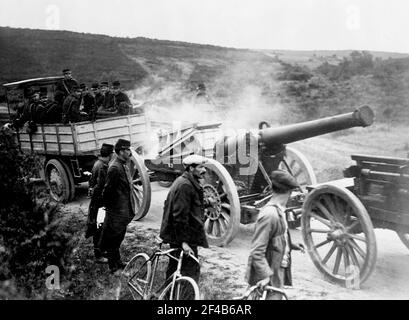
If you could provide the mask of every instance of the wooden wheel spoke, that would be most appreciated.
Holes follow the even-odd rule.
[[[221,234],[220,231],[221,233],[220,228],[220,224],[219,220],[214,220],[214,228],[213,228],[215,232],[214,233],[215,236],[219,236]]]
[[[231,208],[230,204],[226,203],[222,203],[221,206],[221,207],[226,209],[230,211],[230,207]]]
[[[351,225],[347,226],[346,231],[349,232],[353,229],[359,225],[360,225],[360,221],[359,220],[355,220],[357,221],[354,221]]]
[[[328,230],[320,229],[310,229],[306,232],[311,233],[327,233],[331,230],[327,229]]]
[[[361,241],[366,243],[366,241],[365,237],[360,236],[353,234],[350,233],[346,233],[347,236],[354,239]]]
[[[314,246],[315,248],[316,249],[326,244],[331,242],[333,240],[329,240],[327,239],[318,244]]]
[[[335,217],[339,209],[334,202],[333,197],[332,197],[329,195],[322,195],[321,198],[325,203],[325,207],[329,209],[329,212],[332,212]]]
[[[222,199],[228,195],[226,194],[228,193],[224,192],[223,193],[219,195],[220,199]]]
[[[318,221],[330,228],[331,228],[332,225],[331,225],[330,221],[327,220],[312,212],[310,212],[310,216],[314,218]]]
[[[302,169],[301,168],[297,168],[297,169],[292,171],[292,175],[296,178],[301,174],[303,173]]]
[[[333,270],[333,274],[338,274],[340,263],[341,261],[342,251],[338,246],[337,250],[337,254],[336,259]]]
[[[345,247],[343,247],[342,250],[344,259],[344,263],[345,273],[346,275],[349,265],[350,267],[350,261],[348,253]]]
[[[335,218],[334,217],[322,203],[318,202],[316,202],[315,205],[325,216],[332,224],[335,224],[337,222]]]
[[[348,243],[352,246],[352,248],[356,250],[361,257],[365,260],[366,256],[365,252],[357,245],[353,239],[347,239]]]
[[[325,265],[330,258],[334,252],[337,247],[336,243],[334,242],[331,248],[326,255],[322,261],[323,265],[324,263]]]
[[[230,216],[222,210],[221,211],[221,215],[225,221],[227,225],[228,225],[228,224],[230,220]]]
[[[359,268],[360,267],[359,262],[357,258],[353,248],[352,248],[350,244],[347,243],[345,247],[347,251],[351,257],[352,261],[353,264]]]

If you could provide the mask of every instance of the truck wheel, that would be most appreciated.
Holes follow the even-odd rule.
[[[55,200],[59,202],[65,202],[69,201],[72,196],[71,193],[71,189],[70,178],[73,180],[72,176],[70,177],[71,173],[64,168],[66,168],[65,164],[61,161],[56,159],[52,159],[47,162],[45,169],[46,181],[50,188],[51,197]]]
[[[151,199],[151,188],[149,176],[142,157],[136,153],[132,148],[131,150],[132,154],[131,160],[132,164],[131,167],[131,174],[133,178],[133,187],[132,200],[134,204],[135,215],[134,219],[139,220],[143,218],[148,212],[150,207]]]
[[[206,204],[205,209],[205,215],[206,219],[204,227],[210,244],[220,246],[225,246],[234,238],[238,231],[240,223],[240,215],[241,209],[236,187],[230,175],[221,163],[213,159],[207,159],[206,167],[205,182],[203,186],[204,198]]]

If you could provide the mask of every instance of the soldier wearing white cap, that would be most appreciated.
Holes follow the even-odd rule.
[[[204,165],[208,159],[197,155],[191,155],[182,160],[185,167],[185,172],[175,180],[171,187],[164,205],[164,211],[160,234],[161,238],[173,248],[179,248],[178,252],[174,253],[175,258],[179,256],[180,250],[198,257],[198,247],[208,247],[208,244],[204,227],[205,215],[204,217],[203,190],[200,181],[206,172]],[[197,282],[199,281],[200,271],[200,267],[196,261],[186,255],[183,260],[181,271],[183,275],[191,277]],[[178,263],[174,259],[170,259],[166,275],[168,279],[176,269]]]

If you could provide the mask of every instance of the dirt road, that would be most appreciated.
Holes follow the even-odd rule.
[[[397,235],[393,231],[376,229],[376,234],[378,249],[378,256],[376,266],[372,275],[362,286],[360,290],[347,289],[327,281],[323,277],[314,266],[308,255],[297,252],[293,252],[293,287],[286,289],[289,299],[409,299],[409,251],[400,241]],[[244,277],[251,238],[254,225],[242,225],[235,239],[226,248],[214,247],[200,250],[200,258],[202,262],[202,273],[205,280],[200,284],[208,287],[204,290],[213,292],[212,298],[231,298],[244,292],[246,285]],[[152,183],[152,203],[148,215],[141,221],[132,222],[129,228],[131,230],[144,230],[151,233],[159,229],[162,215],[162,207],[168,190]],[[72,205],[81,207],[85,211],[89,201],[85,196],[80,194],[77,200]],[[301,241],[300,231],[292,230],[293,241]],[[126,242],[132,242],[135,232],[128,232]]]

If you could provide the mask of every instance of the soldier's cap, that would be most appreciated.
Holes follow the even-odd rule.
[[[182,160],[183,165],[187,167],[188,166],[193,165],[197,165],[204,164],[208,162],[208,159],[204,157],[197,155],[193,154],[186,157]]]
[[[66,68],[62,70],[63,74],[70,72],[72,71],[68,68]]]
[[[85,89],[86,88],[86,84],[85,83],[81,83],[80,86],[81,89]]]
[[[300,186],[299,185],[297,181],[289,172],[282,170],[276,170],[271,172],[270,177],[272,184],[279,189],[283,191],[287,191],[291,190],[296,189]]]
[[[98,89],[99,88],[99,84],[97,83],[92,83],[91,88],[94,89]]]
[[[120,82],[116,80],[116,81],[113,82],[112,86],[117,88],[120,87]]]
[[[108,81],[104,81],[99,84],[102,86],[108,86],[109,85]]]
[[[122,139],[118,139],[118,140],[115,145],[115,151],[118,151],[123,149],[127,149],[131,147],[130,141],[128,140]]]
[[[110,154],[114,152],[114,145],[110,144],[103,143],[100,150],[100,154],[102,157],[106,157],[110,155]]]

